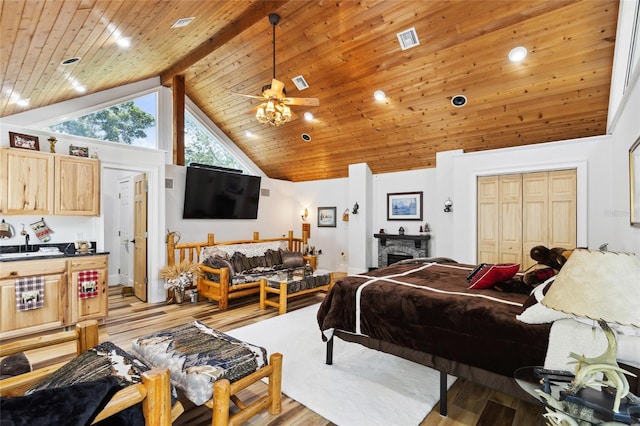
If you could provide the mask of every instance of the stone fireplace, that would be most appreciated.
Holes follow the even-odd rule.
[[[415,235],[385,234],[373,234],[378,241],[378,267],[384,267],[403,259],[429,257],[428,244],[430,238],[429,234]]]

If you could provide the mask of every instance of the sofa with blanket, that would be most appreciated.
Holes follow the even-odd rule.
[[[198,295],[200,299],[208,299],[218,302],[218,307],[222,310],[227,309],[229,300],[259,294],[260,290],[260,279],[289,271],[295,272],[304,268],[307,261],[314,270],[316,266],[316,256],[303,256],[302,251],[307,238],[293,238],[293,231],[289,231],[288,237],[261,239],[256,231],[252,240],[240,240],[215,243],[213,235],[209,233],[207,243],[174,243],[172,234],[168,236],[168,263],[189,260],[194,263],[198,263],[202,273],[197,279]]]

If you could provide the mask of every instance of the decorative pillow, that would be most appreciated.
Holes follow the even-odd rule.
[[[284,250],[280,250],[280,255],[281,253],[283,268],[287,269],[299,267],[304,267],[304,261],[303,256],[301,252],[293,252]]]
[[[504,264],[483,264],[472,276],[470,273],[470,284],[468,288],[473,289],[484,289],[492,287],[497,283],[513,278],[520,268],[520,264],[506,263]]]
[[[231,256],[230,261],[233,266],[234,274],[239,274],[246,270],[250,269],[249,261],[245,254],[240,252],[236,252]]]
[[[276,250],[268,249],[265,252],[265,258],[266,266],[268,267],[272,267],[277,266],[282,264],[282,258],[280,250]]]
[[[534,288],[530,295],[523,305],[523,310],[521,314],[516,316],[518,320],[528,324],[537,324],[550,323],[563,318],[574,318],[573,315],[568,314],[548,308],[541,303],[544,297],[544,296],[555,280],[556,276],[553,276],[538,286]]]
[[[225,258],[218,256],[213,256],[206,259],[203,263],[207,266],[218,269],[225,267],[229,268],[229,272],[230,276],[234,276],[234,269],[233,265],[230,261]],[[219,280],[219,275],[217,274],[207,273],[207,279]]]
[[[7,356],[0,362],[0,380],[29,372],[32,370],[31,365],[29,361],[23,352]]]

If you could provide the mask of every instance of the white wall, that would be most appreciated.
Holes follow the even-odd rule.
[[[286,235],[289,230],[293,230],[296,237],[301,237],[301,226],[294,219],[295,212],[300,211],[294,205],[291,182],[272,179],[263,177],[261,181],[261,191],[268,190],[269,196],[261,195],[259,200],[258,219],[238,220],[187,219],[182,219],[186,170],[185,166],[166,165],[166,179],[171,180],[173,187],[163,189],[167,207],[166,228],[170,231],[180,233],[182,242],[191,241],[207,241],[207,233],[213,233],[216,241],[251,239],[255,231],[259,232],[261,238],[271,238]]]

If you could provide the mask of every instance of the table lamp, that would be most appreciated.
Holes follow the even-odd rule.
[[[593,384],[600,384],[616,388],[616,392],[613,407],[614,412],[619,412],[621,400],[629,393],[629,384],[624,373],[634,375],[619,367],[617,360],[617,346],[615,333],[607,323],[615,323],[629,326],[640,327],[640,259],[633,254],[583,249],[575,249],[558,274],[541,303],[549,308],[580,317],[585,317],[597,321],[605,334],[608,344],[607,350],[599,356],[591,358],[571,353],[571,357],[577,360],[575,379],[569,391],[576,392],[583,387]]]

